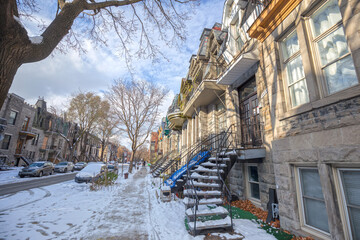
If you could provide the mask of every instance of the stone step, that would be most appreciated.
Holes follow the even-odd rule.
[[[199,201],[199,205],[207,205],[212,204],[221,205],[223,204],[223,200],[220,198],[211,198],[207,199],[200,199]],[[185,197],[183,201],[184,204],[188,207],[194,206],[196,202],[196,200],[191,198]]]
[[[199,221],[196,222],[196,230],[216,229],[219,228],[230,228],[232,227],[231,223],[231,219],[230,217],[226,217],[226,218],[218,220],[211,220],[203,222]],[[194,231],[194,222],[190,222],[188,223],[190,230]]]
[[[219,191],[214,190],[208,191],[197,190],[189,189],[185,189],[183,192],[184,195],[187,196],[191,196],[195,195],[195,191],[196,193],[196,195],[201,196],[221,196],[222,193]]]

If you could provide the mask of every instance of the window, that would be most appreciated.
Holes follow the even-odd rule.
[[[349,230],[351,235],[352,239],[360,239],[360,180],[359,182],[360,176],[360,169],[340,169],[339,171],[341,184],[342,194],[344,198],[344,201]]]
[[[8,123],[12,125],[16,125],[15,124],[17,118],[18,112],[14,111],[11,111],[10,114]]]
[[[4,139],[2,141],[1,149],[9,149],[10,142],[11,138],[11,135],[9,135],[5,134]]]
[[[217,110],[218,127],[219,133],[225,131],[226,131],[226,110],[223,103],[221,102],[216,106]]]
[[[309,226],[327,233],[329,233],[328,218],[324,198],[320,181],[320,177],[317,169],[313,168],[299,168],[299,174],[301,203],[303,212],[303,216],[305,225]]]
[[[342,18],[337,0],[330,0],[314,13],[310,18],[311,34],[312,40],[317,50],[319,58],[319,62],[325,81],[325,87],[328,94],[331,94],[358,84],[354,66],[345,36],[342,24]]]
[[[32,143],[32,145],[37,145],[38,143],[39,137],[39,133],[38,135],[37,133],[35,138],[33,138]]]
[[[300,53],[300,48],[297,33],[298,32],[294,31],[286,38],[282,41],[281,45],[282,49],[283,61],[286,73],[288,91],[291,104],[292,108],[303,104],[309,102],[309,95],[306,83],[302,60]]]
[[[24,131],[27,131],[28,127],[28,126],[30,119],[29,117],[25,117],[22,127],[23,132]]]
[[[260,190],[259,185],[258,170],[257,166],[248,166],[248,175],[249,191],[250,197],[256,199],[260,199]]]

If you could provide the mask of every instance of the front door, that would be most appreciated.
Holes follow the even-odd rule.
[[[255,77],[253,77],[242,86],[239,89],[240,112],[241,124],[241,128],[242,144],[246,146],[261,146],[262,142],[261,137],[260,120],[259,115],[259,111],[257,93]]]

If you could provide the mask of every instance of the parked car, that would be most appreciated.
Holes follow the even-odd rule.
[[[112,164],[108,164],[107,167],[109,172],[115,172],[117,174],[118,173],[118,169],[117,165]]]
[[[86,164],[88,163],[83,162],[79,162],[74,165],[74,170],[78,170],[77,171],[81,170],[88,165]]]
[[[76,174],[75,178],[75,182],[80,183],[86,182],[86,183],[90,182],[95,181],[101,177],[104,173],[106,168],[106,165],[104,164],[100,164],[92,163],[94,164],[89,164],[83,169],[78,173]]]
[[[54,172],[54,167],[53,163],[49,162],[39,161],[40,162],[35,162],[31,164],[27,167],[24,167],[18,174],[20,178],[22,178],[26,176],[30,176],[35,177],[35,176],[40,177],[44,175],[52,175]]]
[[[74,171],[74,164],[71,162],[61,162],[56,165],[55,166],[54,171],[57,172],[61,172],[66,173],[68,171]]]

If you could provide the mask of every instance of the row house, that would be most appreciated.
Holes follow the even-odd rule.
[[[158,152],[158,143],[159,139],[158,132],[152,132],[150,138],[150,143],[149,156],[150,162],[155,162],[157,160]]]
[[[0,111],[0,118],[5,119],[7,123],[4,130],[3,139],[0,143],[0,157],[1,165],[21,165],[29,161],[36,159],[38,156],[38,151],[35,149],[39,139],[39,131],[32,128],[33,120],[34,122],[35,109],[23,100],[25,99],[13,93],[8,95]]]
[[[217,23],[210,29],[203,29],[197,54],[190,58],[189,71],[181,83],[180,93],[176,96],[167,114],[170,129],[179,136],[167,139],[164,153],[174,150],[180,153],[206,138],[226,131],[232,127],[231,147],[238,156],[227,178],[232,194],[242,199],[248,199],[265,210],[270,210],[273,202],[277,206],[281,227],[298,235],[311,236],[317,239],[360,239],[360,86],[359,82],[360,76],[360,2],[356,0],[281,0],[253,1],[227,0],[224,5],[222,24]],[[177,142],[178,148],[170,148],[170,139]]]
[[[35,105],[36,110],[35,119],[33,124],[34,128],[42,130],[39,137],[41,143],[39,151],[39,160],[47,160],[56,163],[65,159],[67,159],[67,154],[68,144],[64,137],[69,137],[70,133],[70,128],[75,125],[65,121],[65,118],[56,115],[52,113],[48,112],[46,102],[43,98],[39,98]]]
[[[96,136],[88,133],[83,141],[84,144],[83,155],[81,151],[81,144],[77,140],[79,130],[77,124],[67,121],[66,114],[62,117],[48,111],[46,102],[43,98],[39,98],[35,105],[31,106],[25,102],[23,98],[13,93],[8,95],[1,109],[0,114],[1,124],[4,129],[2,134],[3,138],[0,142],[0,165],[22,166],[24,164],[28,164],[34,161],[50,161],[56,163],[63,161],[72,159],[72,153],[79,162],[81,156],[83,161],[99,161],[100,145],[100,139]]]

